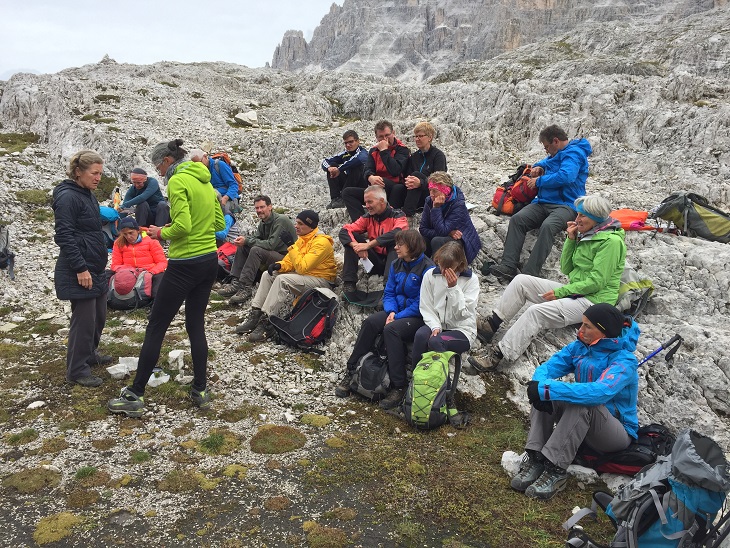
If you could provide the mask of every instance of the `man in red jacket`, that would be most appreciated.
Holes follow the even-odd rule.
[[[365,268],[372,266],[368,272],[383,275],[386,282],[390,266],[396,256],[394,248],[395,240],[395,235],[398,231],[408,229],[408,222],[406,216],[399,210],[394,209],[387,203],[385,186],[371,185],[364,192],[364,199],[367,212],[352,223],[344,225],[339,234],[339,238],[345,249],[343,270],[342,275],[345,293],[350,293],[356,291],[358,261],[363,260]]]
[[[389,199],[394,188],[398,185],[404,185],[404,170],[410,156],[410,151],[395,135],[392,124],[385,120],[381,120],[375,126],[376,145],[370,149],[365,165],[363,175],[368,184],[385,188],[387,200]],[[364,189],[351,187],[342,190],[342,198],[352,221],[356,221],[362,214],[362,208],[364,201]],[[399,193],[401,203],[394,203],[394,207],[401,208],[406,191]]]

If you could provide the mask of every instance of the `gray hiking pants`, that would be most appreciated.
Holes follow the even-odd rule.
[[[95,298],[71,300],[71,316],[66,359],[67,369],[66,377],[69,382],[91,375],[91,369],[88,362],[92,360],[98,346],[105,323],[107,311],[107,293]]]
[[[604,405],[592,406],[581,406],[562,401],[553,401],[553,414],[538,411],[532,406],[530,414],[530,428],[525,448],[541,452],[553,464],[565,469],[572,463],[580,446],[584,441],[593,449],[602,452],[616,452],[627,448],[632,440],[621,422],[612,415]]]
[[[539,229],[537,239],[527,262],[521,270],[522,273],[538,277],[542,267],[553,246],[556,235],[567,228],[568,221],[575,220],[576,213],[569,207],[563,205],[541,204],[530,203],[513,216],[509,223],[501,264],[511,268],[518,268],[521,251],[528,231],[534,229]]]
[[[239,280],[240,286],[252,286],[256,278],[257,273],[262,266],[269,267],[267,266],[283,259],[284,255],[274,250],[267,250],[258,246],[253,246],[243,245],[237,249],[231,269],[231,275]]]
[[[250,307],[262,310],[267,316],[276,315],[286,302],[291,302],[291,297],[303,294],[306,290],[314,288],[331,288],[330,282],[323,278],[297,274],[293,272],[270,274],[263,272],[259,285]]]

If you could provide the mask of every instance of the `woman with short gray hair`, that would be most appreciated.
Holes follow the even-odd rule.
[[[611,206],[605,198],[598,196],[581,196],[575,200],[574,204],[577,215],[574,221],[568,222],[567,236],[561,255],[560,268],[570,281],[566,284],[533,276],[519,274],[508,285],[489,318],[480,322],[478,334],[483,341],[489,342],[502,323],[508,323],[522,308],[525,304],[532,303],[497,344],[490,346],[486,355],[481,358],[469,357],[469,364],[479,372],[494,370],[503,358],[513,361],[523,354],[535,336],[545,329],[558,328],[580,323],[583,314],[588,307],[600,303],[616,304],[626,256],[625,234],[619,222],[610,216]]]

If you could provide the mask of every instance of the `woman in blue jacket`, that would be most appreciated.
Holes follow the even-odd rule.
[[[577,340],[557,352],[546,362],[537,368],[527,390],[529,400],[532,405],[526,453],[518,473],[511,481],[511,487],[532,498],[549,499],[565,487],[567,480],[567,468],[574,459],[579,447],[583,443],[600,452],[614,452],[626,449],[637,436],[638,363],[633,353],[639,334],[639,328],[630,317],[625,317],[614,307],[606,303],[590,306],[584,313]],[[566,382],[559,379],[571,373],[575,375],[575,382]]]
[[[424,255],[425,243],[421,235],[414,228],[397,232],[395,239],[395,250],[398,258],[391,264],[389,276],[385,287],[383,301],[383,310],[368,316],[363,322],[352,352],[347,362],[346,374],[335,390],[335,396],[346,397],[350,394],[350,383],[357,364],[361,357],[372,350],[378,334],[382,333],[386,350],[391,390],[380,403],[381,408],[390,409],[401,403],[407,385],[406,366],[407,353],[406,343],[412,341],[416,332],[424,323],[419,309],[421,283],[425,272],[435,266],[432,260]]]
[[[481,242],[467,209],[464,195],[460,188],[453,184],[453,179],[445,172],[439,171],[430,175],[428,182],[429,195],[426,199],[420,223],[419,230],[426,241],[428,255],[432,257],[441,246],[450,241],[456,241],[462,244],[469,265],[481,249]]]

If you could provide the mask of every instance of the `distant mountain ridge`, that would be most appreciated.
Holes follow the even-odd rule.
[[[288,30],[273,55],[272,68],[284,70],[342,70],[381,75],[402,80],[424,80],[460,62],[468,60],[485,60],[527,44],[562,35],[588,22],[598,23],[673,20],[726,5],[728,0],[473,0],[344,0],[343,6],[333,4],[307,43],[301,31]]]

